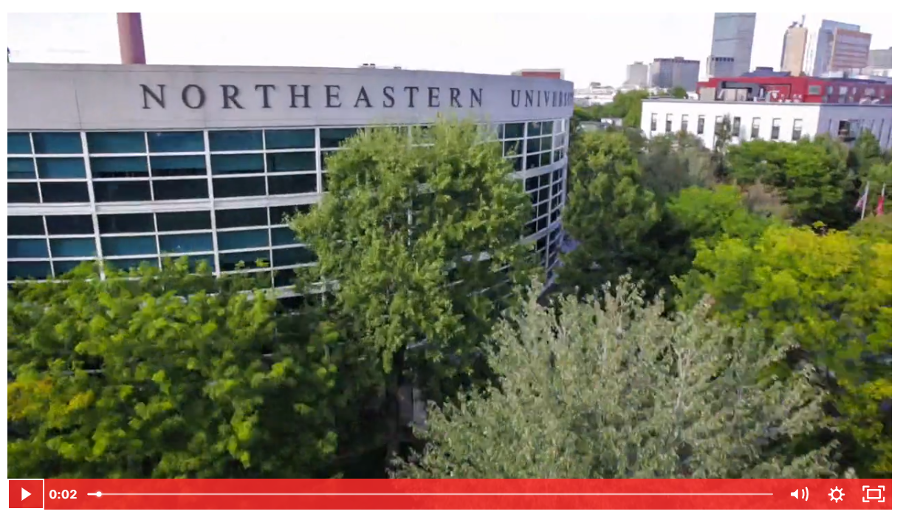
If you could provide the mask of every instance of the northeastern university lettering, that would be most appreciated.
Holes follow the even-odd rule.
[[[258,84],[244,88],[231,84],[221,84],[212,92],[196,84],[188,84],[177,90],[165,84],[141,84],[142,109],[168,108],[173,101],[193,110],[201,109],[210,103],[221,109],[232,109],[243,110],[249,108],[271,109],[277,106],[300,109],[353,107],[357,109],[402,108],[483,108],[484,88],[468,88],[425,86],[395,86],[346,88],[340,85],[326,85],[316,86],[300,84],[277,85],[273,84]],[[510,89],[511,107],[563,107],[572,105],[573,93],[569,91],[525,89]]]

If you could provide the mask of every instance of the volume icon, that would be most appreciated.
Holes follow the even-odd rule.
[[[808,501],[809,494],[808,489],[806,487],[799,490],[795,490],[790,495],[796,499],[802,499],[806,501]]]

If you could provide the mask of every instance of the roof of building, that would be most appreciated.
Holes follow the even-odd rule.
[[[794,102],[745,101],[727,100],[710,100],[686,99],[667,97],[654,97],[641,100],[643,103],[652,102],[661,103],[676,102],[674,103],[721,104],[755,104],[775,106],[813,106],[836,107],[850,106],[883,108],[891,108],[892,104],[871,104],[849,103]]]

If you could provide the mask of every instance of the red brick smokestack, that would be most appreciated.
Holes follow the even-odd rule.
[[[146,64],[146,61],[140,13],[117,13],[117,17],[122,64]]]

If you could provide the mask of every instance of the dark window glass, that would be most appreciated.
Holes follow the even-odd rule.
[[[211,251],[213,247],[212,237],[211,233],[203,233],[199,234],[162,235],[158,237],[162,253],[179,253],[192,252]]]
[[[107,265],[116,270],[122,270],[127,271],[140,268],[142,265],[151,266],[157,268],[158,264],[157,258],[153,257],[147,258],[118,259],[112,260],[105,260],[103,264]]]
[[[49,261],[40,261],[36,262],[7,262],[8,274],[8,280],[25,279],[45,279],[51,276],[50,264]]]
[[[528,170],[536,168],[540,166],[540,157],[539,153],[534,155],[528,155],[526,158],[526,169]]]
[[[316,262],[316,257],[314,253],[305,247],[295,247],[291,248],[273,249],[273,267],[298,265],[299,264]]]
[[[511,165],[513,171],[517,172],[523,170],[523,157],[519,157],[509,158],[508,160]]]
[[[15,133],[11,132],[7,134],[8,148],[8,154],[32,154],[30,138],[28,133]]]
[[[83,158],[38,158],[37,161],[39,177],[52,179],[65,178],[85,178],[86,175]]]
[[[193,199],[201,199],[208,198],[208,186],[206,178],[199,180],[157,180],[153,182],[154,194],[154,200],[160,200]]]
[[[247,230],[245,231],[217,232],[218,248],[221,250],[243,249],[250,248],[260,248],[269,246],[268,234],[267,230]]]
[[[8,203],[39,203],[40,200],[38,192],[38,187],[36,183],[7,183]]]
[[[286,227],[276,228],[271,229],[271,240],[272,246],[288,245],[293,244],[298,244],[295,233],[290,229]]]
[[[542,134],[552,134],[553,132],[553,122],[551,121],[546,121],[541,123],[542,129],[541,127]]]
[[[226,210],[219,210],[215,212],[217,229],[241,227],[267,226],[267,211],[263,208],[250,208],[248,209]]]
[[[513,156],[522,154],[523,150],[523,140],[517,140],[515,141],[510,141],[504,142],[504,156]]]
[[[205,159],[203,155],[198,155],[194,156],[153,156],[150,158],[152,175],[160,177],[173,176],[203,176],[207,174]]]
[[[60,239],[50,239],[51,254],[55,257],[92,257],[96,255],[95,241],[91,238],[64,238]]]
[[[102,182],[93,182],[94,195],[96,202],[151,201],[150,183],[146,181],[104,181]],[[73,184],[66,184],[65,185],[70,186]]]
[[[316,171],[316,163],[315,152],[272,153],[266,154],[267,166],[267,172]]]
[[[45,234],[44,224],[41,216],[8,216],[8,235],[37,235],[41,236]]]
[[[526,225],[525,225],[523,233],[524,237],[529,236],[535,234],[537,231],[537,222],[535,221]]]
[[[214,267],[214,256],[205,254],[203,255],[198,255],[186,256],[188,260],[188,264],[190,268],[194,271],[198,268],[201,263],[205,263],[208,265],[208,269],[212,271]],[[167,259],[175,262],[181,258],[177,256],[172,256]]]
[[[526,179],[525,184],[525,191],[533,191],[539,187],[539,176],[535,176],[530,178]]]
[[[77,267],[87,261],[71,260],[66,261],[53,261],[54,276],[59,277],[73,270]]]
[[[516,138],[520,138],[524,136],[524,123],[510,123],[504,125],[504,138],[507,139]]]
[[[547,228],[548,226],[548,222],[547,218],[544,217],[539,219],[536,223],[537,223],[537,231],[543,230]]]
[[[551,164],[552,154],[551,152],[545,152],[540,154],[540,166],[545,166]]]
[[[156,239],[152,236],[136,236],[134,237],[116,237],[102,238],[101,243],[104,255],[110,256],[152,255],[157,253]]]
[[[82,154],[82,148],[81,138],[79,133],[56,132],[52,133],[45,133],[37,132],[32,135],[36,154]]]
[[[294,193],[299,193],[316,192],[317,187],[316,174],[303,174],[301,175],[277,176],[268,178],[269,186],[269,194],[274,195]]]
[[[552,137],[544,137],[540,139],[541,149],[541,150],[546,151],[551,150],[552,148]]]
[[[260,154],[241,154],[237,155],[211,155],[211,170],[214,175],[221,174],[247,174],[262,173],[264,170],[264,155]]]
[[[162,232],[173,231],[202,230],[211,230],[210,211],[193,211],[191,212],[176,212],[160,213],[156,214],[158,231]]]
[[[89,132],[87,135],[88,149],[91,154],[109,153],[141,153],[146,152],[144,133],[138,132]]]
[[[203,133],[199,132],[148,132],[148,145],[151,152],[181,152],[204,151]]]
[[[152,214],[117,214],[113,215],[99,215],[98,220],[100,232],[102,234],[129,233],[148,232],[154,232],[154,223]]]
[[[29,158],[7,158],[8,170],[7,178],[11,179],[32,179],[36,177],[34,163],[33,159]]]
[[[297,275],[293,269],[287,269],[283,270],[279,270],[274,272],[274,287],[290,286],[295,284],[297,280]]]
[[[292,149],[315,148],[315,136],[313,128],[304,130],[265,130],[266,149]]]
[[[145,177],[149,176],[148,169],[147,158],[143,157],[110,157],[106,158],[91,158],[92,177],[97,178],[122,178]]]
[[[213,180],[214,194],[214,198],[221,198],[259,196],[265,195],[266,190],[264,177],[246,177],[242,178],[233,178],[229,179],[219,178]]]
[[[8,258],[48,258],[47,242],[43,239],[8,239]]]
[[[527,124],[528,136],[532,137],[534,136],[538,136],[541,134],[542,126],[541,122],[529,122]]]
[[[238,262],[244,262],[244,268],[257,268],[257,261],[262,260],[265,264],[269,266],[269,250],[229,253],[220,253],[220,267],[222,271],[230,271],[238,269]]]
[[[50,235],[76,235],[85,234],[90,235],[94,233],[93,223],[91,216],[85,215],[69,215],[65,216],[46,216],[47,220],[47,230]]]
[[[41,182],[41,191],[44,203],[64,203],[87,202],[89,201],[87,182],[59,182],[55,183]]]
[[[731,135],[735,137],[739,136],[740,132],[741,118],[739,117],[734,117],[733,120],[731,130]]]
[[[320,128],[320,148],[333,148],[340,147],[343,141],[354,136],[360,128]]]
[[[546,187],[541,187],[541,188],[538,192],[538,200],[542,202],[543,201],[547,200],[549,197],[550,189],[547,185]],[[544,184],[541,179],[541,186],[546,184]]]
[[[263,149],[262,133],[260,130],[239,130],[237,131],[210,131],[208,135],[210,148],[211,151],[228,151],[251,150],[259,150]]]
[[[272,207],[269,209],[270,215],[270,225],[278,225],[285,224],[286,217],[293,218],[297,213],[304,214],[310,212],[312,205],[289,205],[291,206]]]
[[[527,144],[527,153],[534,153],[540,151],[540,144],[541,138],[534,138],[532,139],[528,139]]]

